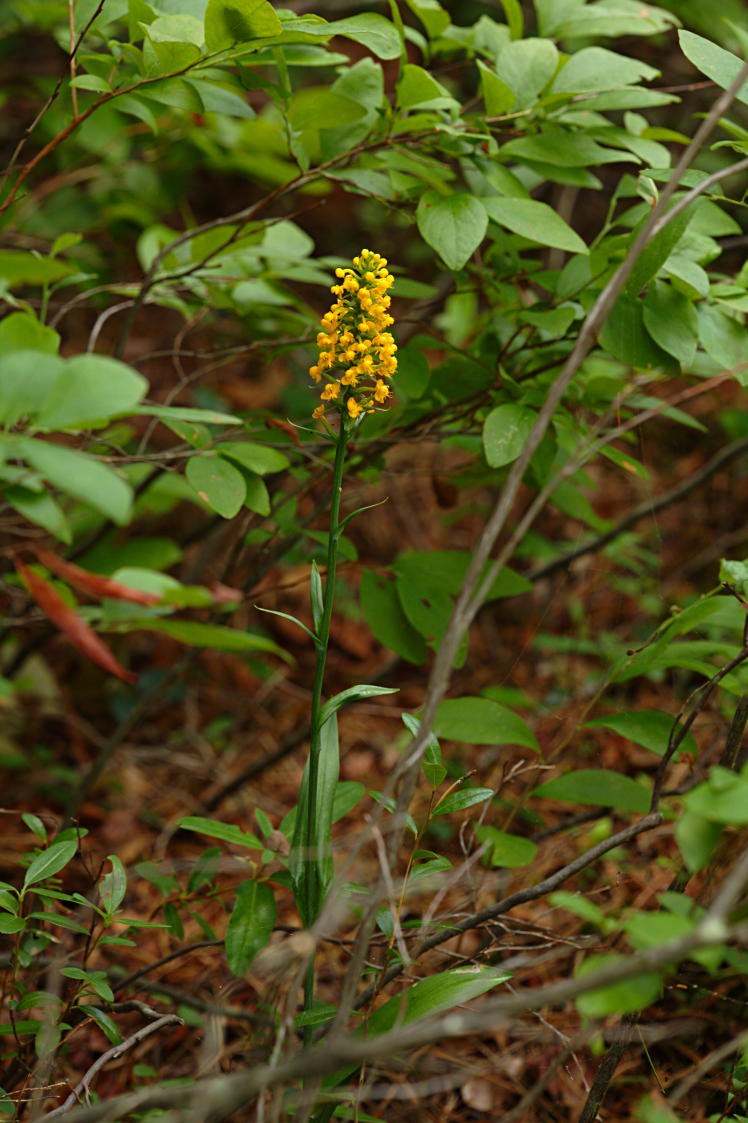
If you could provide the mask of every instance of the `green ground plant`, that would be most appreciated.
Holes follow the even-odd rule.
[[[744,245],[747,157],[748,33],[737,11],[707,32],[675,4],[655,8],[626,0],[512,0],[471,6],[470,20],[437,0],[397,0],[330,19],[257,0],[9,0],[0,16],[0,56],[11,72],[0,206],[0,487],[4,560],[3,707],[22,712],[31,658],[55,630],[119,687],[110,697],[112,730],[84,777],[68,777],[44,818],[25,809],[21,821],[35,838],[16,876],[0,883],[0,931],[11,939],[2,991],[5,1071],[0,1109],[8,1119],[314,1119],[378,1120],[365,1098],[367,1066],[435,1043],[510,1029],[530,1012],[575,1004],[580,1028],[562,1058],[596,1040],[607,1017],[632,1027],[689,960],[717,981],[727,970],[745,980],[747,853],[729,842],[748,823],[748,762],[745,757],[748,562],[728,558],[704,594],[660,612],[654,563],[634,527],[748,452],[743,400],[748,373],[748,270],[729,250]],[[126,870],[116,853],[98,870],[78,814],[122,743],[169,692],[189,682],[190,661],[206,650],[233,652],[264,681],[294,658],[271,624],[279,617],[296,624],[314,645],[304,776],[295,803],[275,823],[257,802],[255,835],[228,810],[178,816],[170,828],[213,840],[185,879],[157,860]],[[574,635],[537,635],[534,647],[589,659],[589,701],[570,736],[583,743],[605,730],[652,755],[641,769],[563,767],[562,746],[540,737],[537,699],[498,680],[465,695],[459,685],[481,651],[476,622],[484,607],[523,597],[586,554],[614,560],[618,589],[642,594],[636,628],[591,634],[580,603]],[[180,946],[195,923],[238,980],[264,962],[283,994],[256,1035],[262,1054],[234,1073],[159,1082],[152,1071],[122,1096],[97,1099],[94,1078],[113,1059],[178,1020],[202,1024],[194,1008],[165,1013],[132,998],[143,973],[119,973],[105,949],[132,947],[155,927]],[[398,693],[398,675],[332,692],[328,654],[335,606],[358,617],[400,665],[424,669],[423,702],[393,735],[399,762],[381,791],[340,777],[339,715],[361,700]],[[389,455],[435,439],[451,465],[454,507],[477,514],[471,546],[425,549],[405,540],[387,565],[359,560],[348,528],[375,516],[348,496],[385,478]],[[429,955],[542,899],[600,946],[547,981],[512,989],[527,961],[478,953],[446,969]],[[614,522],[595,507],[602,471],[651,480],[636,437],[661,418],[716,452],[697,473]],[[584,894],[579,878],[607,858],[625,867],[651,832],[669,832],[671,881],[652,906],[606,910]],[[510,799],[464,764],[460,746],[497,746],[530,777]],[[273,407],[238,409],[221,380],[246,362],[256,382],[280,363],[286,376]],[[294,565],[309,573],[309,615],[279,600],[246,614],[267,575]],[[695,102],[649,61],[673,43],[708,91]],[[621,1033],[600,1062],[581,1107],[581,1123],[596,1119],[624,1046]],[[71,1082],[70,1043],[93,1020],[113,1048]],[[336,992],[319,995],[319,946],[345,935],[352,952]],[[439,908],[478,869],[493,881],[495,901],[462,913]],[[684,1082],[635,1108],[643,1123],[683,1120]],[[151,676],[143,646],[149,635],[182,644],[184,661]],[[144,882],[157,894],[156,920],[127,919],[127,891]],[[556,834],[572,841],[577,855],[549,872],[540,848]],[[350,853],[338,856],[334,823],[355,814],[361,833]],[[723,1119],[744,1117],[744,1068],[735,1067]],[[658,688],[659,709],[630,705],[628,691],[641,680]],[[29,36],[45,64],[14,73],[12,59]],[[226,880],[222,854],[251,854],[250,876]],[[707,710],[720,718],[718,750],[694,737]],[[231,542],[220,581],[190,551],[219,554]],[[3,764],[32,773],[35,759],[16,741]],[[377,851],[378,879],[365,882],[358,863],[367,846]],[[716,868],[726,874],[702,903],[691,889]],[[541,1080],[515,1106],[520,1120],[544,1092]],[[673,762],[692,755],[693,777],[671,782]],[[462,858],[440,844],[461,822]],[[136,1011],[146,1025],[127,1036],[120,1015]],[[316,329],[333,273],[335,302]]]

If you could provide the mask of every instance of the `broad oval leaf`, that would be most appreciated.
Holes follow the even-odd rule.
[[[434,724],[434,732],[438,736],[463,743],[478,744],[512,744],[538,750],[538,742],[526,722],[512,711],[499,703],[486,698],[473,697],[444,700],[439,706]]]
[[[75,449],[31,438],[17,438],[15,444],[19,455],[59,489],[93,507],[120,525],[125,524],[129,520],[132,502],[132,491],[128,483],[110,467]]]
[[[724,89],[728,88],[738,76],[743,62],[739,57],[705,38],[687,30],[681,30],[678,34],[682,51],[694,66]],[[735,98],[748,105],[748,80],[741,88]]]
[[[282,24],[270,3],[265,0],[208,0],[204,19],[205,43],[209,51],[213,52],[230,48],[236,44],[247,43],[253,40],[279,35],[282,31]]]
[[[589,250],[583,241],[559,215],[547,204],[531,199],[489,197],[480,199],[490,220],[514,233],[534,242],[575,253],[588,254]]]
[[[579,996],[576,1001],[578,1011],[588,1018],[603,1017],[612,1014],[620,1014],[642,1009],[658,999],[662,991],[662,979],[657,972],[648,972],[641,975],[599,988]],[[582,964],[576,974],[576,978],[583,978],[599,969],[619,963],[623,964],[627,962],[626,957],[605,953],[589,955]]]
[[[513,403],[505,403],[494,408],[486,417],[483,428],[483,443],[486,460],[491,467],[500,467],[510,463],[517,459],[523,449],[537,416],[532,409]]]
[[[225,939],[225,952],[228,965],[234,975],[240,976],[245,973],[256,954],[267,944],[275,924],[276,912],[274,895],[269,885],[263,882],[249,881],[238,886],[234,906],[227,928]]]
[[[193,457],[188,460],[185,472],[187,480],[199,497],[217,513],[225,518],[233,518],[241,508],[246,496],[246,484],[243,474],[228,461],[219,456],[207,455]]]
[[[250,442],[238,441],[228,441],[220,444],[218,448],[220,455],[234,461],[243,467],[259,475],[263,475],[282,471],[289,467],[290,462],[287,456],[277,449]]]
[[[534,860],[538,848],[536,843],[529,839],[502,831],[489,825],[479,824],[476,828],[476,837],[483,843],[488,843],[487,859],[490,865],[494,867],[509,868],[517,868],[528,865]]]
[[[123,363],[110,357],[84,353],[73,358],[64,365],[36,416],[35,423],[39,428],[48,430],[70,428],[78,429],[100,427],[108,423],[110,418],[130,411],[136,407],[148,390],[148,383],[145,378]]]
[[[417,210],[417,221],[419,230],[426,242],[438,253],[449,268],[456,271],[463,267],[484,238],[488,221],[485,208],[474,196],[464,193],[442,195],[430,189],[422,197]]]
[[[587,805],[610,807],[623,811],[646,813],[649,808],[651,795],[647,788],[628,777],[612,771],[600,769],[580,769],[565,774],[547,782],[534,789],[532,795]]]
[[[674,719],[669,715],[660,711],[643,710],[625,713],[605,715],[588,722],[587,726],[593,728],[602,727],[610,729],[636,744],[641,746],[660,756],[664,755],[667,748]],[[698,751],[694,737],[689,730],[681,744],[678,752],[686,751],[694,753]]]

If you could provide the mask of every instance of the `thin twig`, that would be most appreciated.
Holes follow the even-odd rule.
[[[90,1067],[62,1105],[45,1115],[45,1120],[60,1116],[68,1112],[72,1105],[79,1101],[83,1092],[88,1097],[90,1087],[95,1077],[108,1062],[117,1059],[143,1040],[168,1025],[184,1025],[184,1021],[176,1015],[168,1014],[160,1017],[155,1021],[143,1027],[130,1036],[101,1055]]]

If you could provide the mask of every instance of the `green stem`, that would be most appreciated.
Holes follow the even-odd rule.
[[[317,653],[311,705],[311,731],[306,811],[306,836],[303,841],[306,871],[303,881],[303,900],[304,920],[307,925],[312,924],[322,906],[321,894],[322,890],[318,866],[318,857],[315,853],[315,827],[314,818],[317,800],[321,738],[320,714],[322,707],[322,695],[335,591],[338,546],[340,535],[340,511],[346,448],[349,432],[347,419],[342,416],[337,437],[330,506],[329,535],[322,615],[317,632]],[[313,972],[307,980],[307,1006],[311,1002],[313,987]]]

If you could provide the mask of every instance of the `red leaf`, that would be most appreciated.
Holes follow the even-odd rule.
[[[244,594],[241,590],[235,589],[215,580],[209,587],[209,590],[213,599],[213,603],[217,605],[222,604],[235,603],[244,600]]]
[[[161,601],[159,595],[135,589],[101,575],[91,573],[61,558],[49,551],[41,548],[35,548],[36,555],[42,564],[55,573],[76,589],[93,597],[105,597],[132,602],[143,605],[152,605]]]
[[[15,558],[14,563],[21,578],[37,604],[47,616],[68,638],[73,645],[90,660],[106,671],[131,684],[137,682],[137,676],[126,670],[87,624],[66,604],[48,581],[26,566],[19,558]]]
[[[276,428],[282,431],[288,435],[297,447],[301,448],[301,443],[295,426],[288,422],[273,418],[269,418],[264,421],[266,426],[272,428]]]

